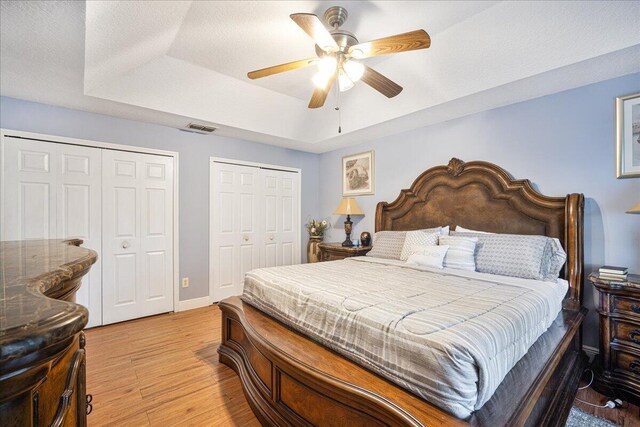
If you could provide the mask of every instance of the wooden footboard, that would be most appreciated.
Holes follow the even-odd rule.
[[[562,426],[567,418],[585,362],[580,350],[581,342],[580,327],[586,311],[564,311],[549,330],[537,341],[528,353],[507,376],[490,401],[466,420],[460,420],[379,376],[314,342],[254,308],[245,304],[236,296],[220,302],[222,313],[222,341],[219,350],[219,360],[234,369],[241,379],[245,395],[255,414],[264,425],[328,425],[371,426],[378,425],[411,426],[467,425],[480,426]]]

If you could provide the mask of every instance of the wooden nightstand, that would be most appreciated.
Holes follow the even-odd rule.
[[[600,346],[599,362],[601,371],[594,382],[594,389],[608,396],[615,394],[612,389],[625,393],[622,397],[636,404],[640,404],[640,275],[628,275],[626,282],[600,278],[598,273],[592,273],[588,278],[598,291],[599,295],[597,311],[600,318]]]
[[[318,245],[320,249],[320,261],[325,261],[340,260],[349,257],[362,256],[371,250],[372,246],[343,247],[340,242],[325,243],[323,242]]]

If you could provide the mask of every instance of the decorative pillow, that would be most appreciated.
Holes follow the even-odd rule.
[[[550,239],[545,236],[486,233],[482,234],[472,233],[460,233],[456,231],[455,236],[478,237],[478,246],[476,256],[476,270],[485,273],[523,278],[528,279],[544,280],[548,273],[551,250],[546,249]]]
[[[438,244],[439,228],[438,231],[430,233],[422,230],[412,231],[407,232],[400,256],[400,260],[406,261],[416,248],[423,246],[435,246]]]
[[[478,241],[478,237],[448,236],[439,236],[439,245],[444,246],[448,246],[449,248],[444,259],[444,267],[458,269],[474,271],[476,270],[476,266],[474,256],[476,245]]]
[[[465,232],[469,233],[486,234],[496,234],[494,233],[488,232],[475,230],[469,229],[464,228],[458,225],[459,226],[456,226],[455,232]]]
[[[545,259],[548,259],[548,267],[545,271],[545,275],[544,280],[551,281],[555,281],[559,276],[560,271],[566,262],[566,254],[558,238],[548,238],[548,242],[545,251]]]
[[[449,232],[450,228],[447,224],[447,226],[440,227],[442,226],[431,228],[418,230],[423,232],[432,233],[439,233],[439,235],[449,235]]]
[[[404,243],[406,234],[408,232],[402,231],[382,231],[375,233],[373,237],[372,248],[366,255],[367,256],[389,259],[395,259],[399,260],[400,258]]]
[[[442,269],[444,258],[449,248],[447,245],[438,246],[425,246],[417,247],[415,251],[409,257],[406,264],[437,268]]]

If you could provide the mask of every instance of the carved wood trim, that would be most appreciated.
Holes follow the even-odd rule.
[[[564,304],[565,308],[576,310],[581,306],[583,279],[583,221],[584,195],[575,193],[560,197],[545,196],[536,190],[528,179],[517,180],[501,167],[485,161],[474,161],[466,163],[453,157],[447,165],[430,168],[417,177],[408,190],[404,188],[393,202],[379,202],[376,209],[375,231],[388,230],[408,230],[448,225],[452,227],[460,225],[470,228],[479,228],[487,231],[506,232],[517,234],[542,234],[560,239],[567,254],[567,261],[564,271],[564,277],[569,282],[570,288]],[[473,227],[467,224],[457,224],[461,219],[472,221]],[[474,206],[473,212],[464,212],[465,206]],[[500,208],[500,214],[493,212],[496,207]],[[442,207],[449,209],[443,212]]]
[[[72,399],[74,392],[80,394],[78,377],[82,378],[82,372],[85,362],[85,351],[83,348],[79,348],[75,353],[71,366],[68,372],[67,378],[64,389],[60,397],[55,417],[49,426],[54,427],[59,427],[63,426],[68,412],[72,405]]]
[[[235,321],[242,327],[250,343],[254,347],[273,364],[273,375],[277,379],[279,374],[284,373],[312,390],[319,395],[330,396],[336,401],[348,407],[353,411],[372,416],[388,425],[415,427],[424,425],[403,408],[399,407],[378,394],[357,385],[351,384],[323,372],[321,366],[311,366],[288,354],[257,332],[245,316],[246,314],[242,304],[236,296],[219,302],[222,313],[222,321],[223,327],[222,342],[218,350],[220,361],[233,368],[242,380],[243,389],[254,412],[264,425],[299,425],[300,416],[291,416],[290,410],[283,410],[282,404],[279,400],[281,383],[277,380],[270,395],[263,393],[257,385],[255,371],[246,352],[238,349],[237,343],[229,339],[229,321]],[[342,360],[341,355],[330,355]],[[295,336],[299,336],[296,332],[290,332]],[[310,347],[307,351],[314,351]]]
[[[433,425],[466,426],[524,425],[559,426],[564,424],[575,395],[585,360],[581,355],[579,331],[587,309],[562,312],[549,330],[539,338],[531,349],[506,377],[491,399],[468,419],[460,420],[429,403],[290,329],[275,319],[244,303],[237,297],[230,297],[219,304],[222,314],[222,342],[218,350],[220,362],[230,366],[240,377],[245,395],[254,412],[263,425],[279,426],[288,425],[318,425],[318,415],[343,411],[343,417],[336,418],[336,424],[348,418],[357,420],[343,425],[371,425],[369,415],[387,425],[402,426],[429,426]],[[273,390],[266,394],[260,386],[252,358],[243,345],[249,345],[257,350],[272,363]],[[279,378],[282,373],[304,386],[288,393],[297,397],[304,402],[318,401],[317,396],[325,397],[333,401],[314,404],[298,405],[292,411],[282,399],[282,387],[290,387],[291,383],[283,384]],[[229,339],[229,324],[242,328],[247,339],[240,346]]]

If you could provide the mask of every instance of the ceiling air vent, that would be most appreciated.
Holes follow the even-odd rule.
[[[212,126],[195,123],[192,122],[187,125],[186,128],[180,129],[180,130],[202,134],[209,134],[215,131],[217,129],[216,128]]]

